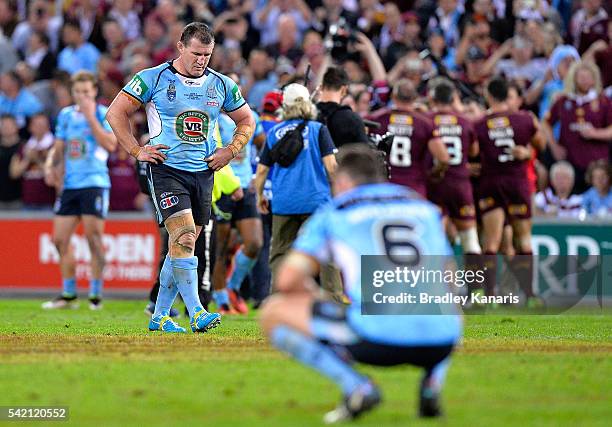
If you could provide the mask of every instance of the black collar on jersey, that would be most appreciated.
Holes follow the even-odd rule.
[[[208,67],[205,68],[203,74],[200,76],[196,77],[183,74],[178,71],[173,65],[173,61],[179,58],[175,58],[175,59],[168,61],[169,69],[172,73],[181,75],[182,76],[186,78],[194,79],[198,79],[204,76],[209,74]]]

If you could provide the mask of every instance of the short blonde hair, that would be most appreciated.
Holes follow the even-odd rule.
[[[299,98],[290,105],[283,104],[281,111],[281,120],[298,119],[316,120],[318,113],[316,106],[309,100],[306,100],[302,98]]]
[[[71,84],[74,85],[75,83],[84,82],[91,82],[95,87],[97,83],[97,79],[96,76],[92,73],[88,71],[84,70],[82,70],[75,72],[71,77]]]
[[[594,87],[598,95],[601,94],[602,90],[601,74],[598,67],[592,62],[588,61],[578,61],[573,64],[570,68],[566,77],[564,81],[564,92],[567,94],[576,94],[576,75],[579,70],[585,70],[589,71],[592,75],[595,82],[595,86]]]

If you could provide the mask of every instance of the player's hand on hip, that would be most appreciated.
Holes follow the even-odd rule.
[[[233,158],[233,153],[230,148],[224,147],[223,148],[219,148],[210,156],[204,159],[208,164],[209,167],[215,171],[217,171],[221,169],[229,163]]]
[[[258,211],[262,214],[269,214],[269,203],[268,199],[264,196],[258,196],[257,199],[257,207]]]
[[[240,187],[236,189],[230,196],[233,201],[237,201],[241,200],[244,196],[244,192],[242,188]]]
[[[161,143],[156,145],[147,145],[142,147],[136,158],[139,161],[143,162],[147,162],[155,164],[160,164],[164,162],[167,158],[167,156],[159,150],[169,149],[170,147]]]

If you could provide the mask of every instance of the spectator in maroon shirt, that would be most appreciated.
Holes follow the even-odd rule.
[[[601,71],[603,89],[612,86],[612,18],[608,22],[608,42],[600,39],[592,44],[584,54],[582,58],[585,61],[590,61],[595,62]]]
[[[119,147],[115,152],[110,153],[108,161],[108,166],[111,183],[110,200],[110,211],[126,211],[143,210],[145,204],[147,200],[146,196],[140,192],[137,175],[135,161],[123,148]]]
[[[564,94],[559,97],[545,116],[543,123],[543,129],[550,142],[551,151],[555,160],[568,160],[576,170],[576,184],[573,190],[580,194],[586,190],[585,173],[588,166],[592,161],[600,159],[607,159],[609,155],[609,144],[612,139],[612,104],[601,92],[601,79],[599,71],[593,63],[587,62],[580,62],[573,65],[566,78]],[[559,121],[561,125],[559,141],[555,141],[552,131],[552,126]]]
[[[38,114],[33,117],[30,122],[29,129],[31,136],[27,142],[11,160],[10,167],[10,175],[12,179],[22,179],[22,200],[25,208],[34,210],[45,209],[50,209],[55,199],[55,189],[46,185],[44,181],[44,165],[48,152],[54,144],[54,137],[50,130],[50,125],[47,116],[43,114]]]
[[[608,41],[607,26],[609,17],[602,5],[602,0],[582,0],[581,7],[574,15],[571,20],[569,30],[572,37],[574,46],[578,49],[579,53],[583,53],[594,43],[598,40]]]

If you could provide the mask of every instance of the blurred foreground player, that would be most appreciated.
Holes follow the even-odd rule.
[[[91,254],[91,274],[89,294],[90,310],[102,309],[103,270],[105,263],[105,254],[102,241],[104,221],[108,211],[110,180],[107,165],[109,151],[115,151],[117,141],[105,119],[107,108],[96,103],[97,90],[95,75],[84,71],[72,75],[72,96],[76,104],[65,108],[59,113],[55,132],[56,140],[45,165],[45,180],[48,185],[57,187],[59,196],[54,207],[55,215],[54,221],[53,240],[59,254],[63,290],[60,296],[41,305],[44,309],[77,308],[75,261],[70,246],[70,240],[81,220]]]
[[[545,148],[545,140],[540,132],[538,120],[530,113],[521,111],[515,112],[510,109],[507,103],[508,93],[508,82],[502,78],[494,78],[487,85],[485,97],[490,107],[485,117],[474,124],[479,144],[482,167],[479,188],[479,203],[485,237],[484,249],[486,273],[485,283],[487,295],[495,296],[496,272],[496,259],[501,243],[505,218],[507,217],[513,229],[514,245],[517,255],[513,269],[530,305],[535,296],[532,287],[533,261],[531,241],[531,193],[527,173],[527,164],[533,153],[531,146],[540,151]]]
[[[209,313],[202,307],[197,290],[197,273],[198,259],[194,255],[195,243],[204,225],[209,223],[214,172],[227,165],[250,139],[254,126],[252,114],[237,86],[231,79],[207,67],[214,48],[214,35],[207,25],[199,23],[191,23],[185,27],[176,46],[180,54],[175,60],[138,72],[114,100],[109,109],[108,118],[120,144],[138,160],[149,162],[148,177],[159,223],[166,227],[169,237],[169,254],[160,273],[160,289],[149,327],[151,331],[184,332],[169,316],[169,311],[179,292],[190,314],[190,325],[193,332],[204,332],[219,325],[221,316],[217,313]],[[222,109],[238,124],[232,143],[218,150],[212,135]],[[131,132],[129,118],[141,105],[145,105],[151,138],[148,144],[141,148]]]
[[[456,315],[361,315],[360,255],[388,255],[389,246],[399,245],[422,249],[421,255],[449,255],[450,251],[438,213],[434,206],[406,188],[386,182],[384,167],[376,154],[364,144],[341,147],[338,157],[338,168],[332,184],[335,197],[331,203],[320,209],[307,221],[279,270],[276,283],[278,292],[265,301],[260,323],[273,345],[333,380],[342,390],[344,398],[341,404],[323,418],[327,424],[355,418],[381,402],[380,391],[370,379],[354,370],[349,360],[380,366],[412,364],[425,369],[420,388],[420,416],[438,416],[441,412],[438,400],[454,345],[461,336],[461,318]],[[345,278],[345,292],[352,303],[345,305],[317,298],[311,286],[320,266],[331,260],[337,261]],[[411,227],[410,238],[400,243],[395,235],[388,241],[387,227]]]

